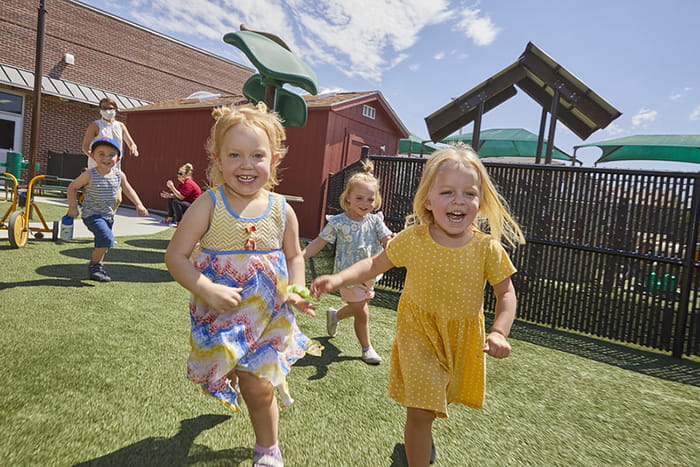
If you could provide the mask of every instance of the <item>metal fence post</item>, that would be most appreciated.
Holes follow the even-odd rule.
[[[686,243],[686,254],[682,264],[681,281],[681,295],[679,304],[674,338],[672,350],[672,355],[677,358],[682,357],[686,341],[689,302],[691,291],[692,277],[694,270],[694,255],[698,237],[698,224],[700,221],[700,172],[694,177],[693,197],[691,205],[691,216]]]

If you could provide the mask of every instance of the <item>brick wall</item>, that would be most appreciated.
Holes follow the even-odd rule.
[[[244,83],[254,70],[186,45],[89,7],[67,0],[46,0],[46,23],[42,65],[43,74],[154,102],[186,97],[196,91],[205,91],[224,94],[240,94]],[[78,152],[88,123],[100,116],[96,107],[44,95],[41,102],[41,120],[39,145],[37,159],[44,171],[48,150]],[[1,0],[0,5],[0,62],[34,72],[35,65],[38,1],[18,0]],[[28,157],[30,150],[33,92],[0,86],[1,90],[21,94],[25,96],[22,153]],[[75,65],[68,65],[62,60],[66,52],[75,56]]]
[[[252,74],[253,70],[188,46],[69,0],[48,0],[46,4],[46,30],[43,61],[43,73],[53,76],[136,97],[153,102],[183,98],[196,91],[230,94],[239,94],[246,79]],[[34,72],[38,2],[23,0],[3,0],[0,10],[0,61]],[[66,52],[75,55],[75,65],[67,65],[62,61]]]

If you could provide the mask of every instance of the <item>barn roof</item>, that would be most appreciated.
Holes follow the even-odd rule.
[[[401,132],[405,133],[404,137],[408,136],[409,132],[379,91],[362,91],[358,92],[332,92],[315,95],[301,95],[305,100],[309,110],[325,108],[331,108],[336,111],[344,108],[374,101],[379,101],[386,113]],[[199,108],[210,108],[222,105],[241,104],[249,102],[243,95],[230,95],[224,96],[202,92],[193,94],[184,99],[168,100],[124,110],[124,112],[156,111],[163,110],[179,110]]]

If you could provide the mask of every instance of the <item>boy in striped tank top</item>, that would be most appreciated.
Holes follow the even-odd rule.
[[[103,268],[103,261],[108,249],[114,246],[114,236],[112,232],[116,201],[120,187],[130,200],[134,203],[137,213],[141,216],[145,216],[149,213],[142,203],[138,195],[128,182],[126,175],[116,165],[121,156],[118,143],[111,138],[104,137],[94,140],[91,146],[91,152],[98,165],[85,171],[69,185],[67,193],[69,207],[67,215],[75,219],[79,215],[77,203],[77,191],[83,187],[85,196],[82,205],[82,219],[87,228],[95,235],[95,246],[88,268],[89,279],[101,282],[107,282],[112,281]]]

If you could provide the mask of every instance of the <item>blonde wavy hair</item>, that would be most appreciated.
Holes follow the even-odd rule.
[[[223,139],[226,133],[233,127],[240,124],[257,127],[263,130],[269,138],[271,154],[279,154],[279,158],[272,164],[269,178],[264,188],[270,190],[279,184],[277,169],[282,159],[287,152],[287,148],[284,143],[286,137],[284,128],[278,114],[268,110],[264,102],[260,102],[256,105],[232,105],[216,107],[211,113],[216,122],[212,127],[210,135],[207,141],[206,148],[210,156],[210,162],[207,172],[207,178],[210,186],[216,186],[224,183],[224,176],[214,160],[221,156],[220,152]]]
[[[375,197],[373,209],[377,209],[381,207],[382,199],[379,191],[380,189],[379,180],[373,175],[374,167],[373,162],[369,160],[362,160],[362,167],[363,171],[353,174],[347,182],[345,188],[340,197],[340,204],[342,209],[346,211],[350,208],[350,204],[348,200],[350,194],[354,187],[360,184],[371,185],[375,185]]]
[[[525,238],[520,228],[511,215],[506,202],[498,192],[476,152],[469,145],[460,145],[439,150],[432,154],[425,165],[419,185],[413,200],[413,213],[406,217],[406,226],[426,224],[430,225],[434,223],[434,218],[431,211],[426,208],[426,202],[439,170],[444,164],[454,163],[466,168],[471,167],[475,169],[479,177],[480,201],[479,210],[472,226],[482,232],[487,233],[507,246],[512,248],[525,243]]]

